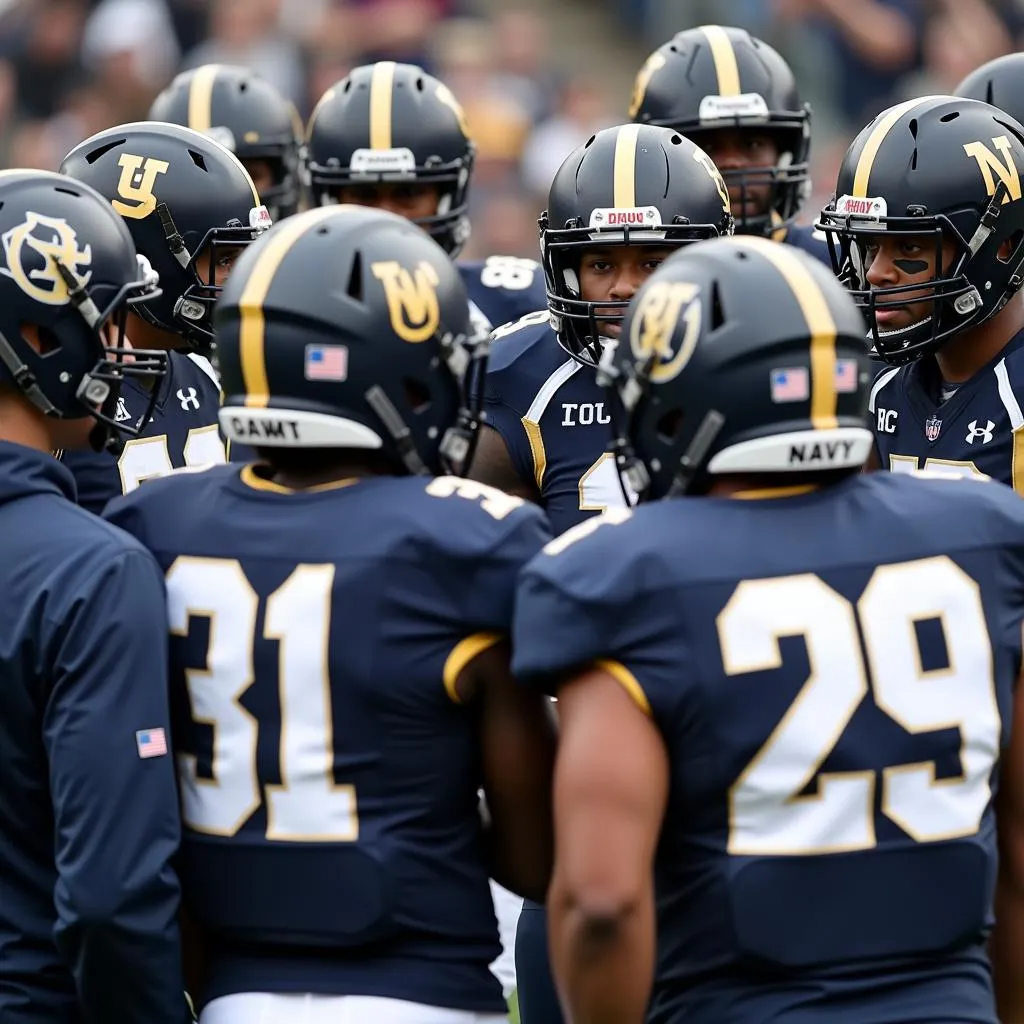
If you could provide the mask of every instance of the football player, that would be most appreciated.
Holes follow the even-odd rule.
[[[156,298],[156,277],[138,257],[127,228],[102,196],[68,177],[48,172],[13,170],[0,173],[0,547],[5,578],[0,613],[0,1019],[6,1024],[70,1021],[148,1021],[183,1024],[188,1021],[176,918],[180,888],[171,866],[180,838],[176,778],[167,750],[169,722],[164,589],[159,567],[139,543],[76,507],[74,478],[50,454],[54,449],[103,448],[110,433],[139,427],[116,420],[119,388],[127,380],[164,375],[165,354],[135,350],[129,363],[123,338],[126,305]]]
[[[304,127],[294,105],[283,97],[271,84],[248,68],[214,64],[208,64],[181,73],[155,99],[149,110],[149,119],[181,125],[206,134],[220,142],[240,159],[253,180],[261,200],[275,223],[298,211],[301,195],[301,150]]]
[[[553,961],[570,1020],[709,1023],[778,1021],[838,1024],[997,1023],[987,952],[998,863],[1001,893],[994,917],[1010,937],[1024,927],[1019,895],[1024,869],[1024,703],[1018,699],[1024,593],[1024,502],[997,482],[860,473],[873,443],[866,412],[871,377],[859,310],[827,267],[794,247],[739,236],[700,244],[671,257],[635,297],[608,375],[620,464],[649,505],[612,511],[556,539],[521,574],[513,632],[514,672],[558,693],[560,740],[555,782],[556,867],[548,897]],[[997,978],[1006,1007],[1024,990],[1019,942]],[[999,785],[999,858],[996,850],[995,775],[1012,736],[1008,766]]]
[[[470,476],[544,505],[556,534],[587,517],[625,501],[607,445],[610,437],[604,392],[595,383],[594,369],[608,340],[617,341],[626,304],[647,277],[677,247],[733,231],[728,193],[719,171],[703,151],[671,129],[630,124],[603,130],[564,160],[553,181],[540,233],[548,307],[496,331],[485,384],[486,421]]]
[[[628,116],[637,123],[669,126],[694,141],[711,157],[727,181],[737,233],[758,235],[799,246],[827,264],[830,258],[824,239],[809,226],[795,224],[803,202],[810,195],[809,156],[811,137],[811,107],[800,99],[793,72],[778,51],[740,28],[707,24],[683,31],[651,54],[636,76]]]
[[[488,336],[475,335],[463,281],[442,249],[410,221],[383,211],[340,205],[306,211],[278,225],[239,259],[215,315],[225,396],[220,420],[229,438],[254,445],[262,462],[170,475],[110,504],[106,516],[152,550],[167,574],[175,729],[184,817],[182,876],[186,902],[208,934],[203,1024],[294,1024],[312,996],[323,997],[323,1017],[369,1024],[488,1024],[506,1019],[502,987],[488,968],[500,949],[487,877],[542,900],[550,867],[550,794],[555,734],[547,700],[515,683],[508,670],[507,635],[517,572],[551,536],[540,510],[507,494],[440,472],[465,462],[478,421],[467,383]],[[478,788],[485,790],[490,826],[484,829],[478,809]]]
[[[454,261],[470,236],[468,202],[476,151],[462,106],[444,83],[412,64],[382,61],[357,67],[323,94],[310,116],[306,138],[306,172],[314,206],[349,203],[384,209],[410,219],[430,234]],[[545,306],[543,276],[536,260],[497,255],[480,262],[459,261],[456,265],[466,287],[474,317],[483,331],[514,321]],[[494,895],[503,937],[513,934],[520,901],[495,886]],[[510,947],[506,941],[495,969],[508,996],[516,987]]]
[[[214,139],[190,129],[159,122],[142,122],[110,128],[82,142],[63,159],[62,171],[95,187],[124,219],[139,249],[159,275],[162,295],[131,307],[127,334],[134,346],[169,350],[169,371],[156,396],[153,418],[139,435],[114,452],[64,454],[63,459],[75,476],[81,505],[98,514],[113,496],[129,493],[145,480],[164,475],[175,468],[225,462],[225,446],[218,428],[219,384],[210,359],[212,336],[211,311],[238,252],[270,225],[269,216],[248,173],[234,155]],[[144,382],[128,381],[117,414],[119,421],[137,422],[140,410],[151,405],[151,388]]]
[[[351,203],[382,208],[411,219],[430,234],[454,260],[470,236],[468,203],[475,153],[463,109],[448,87],[415,65],[384,61],[354,68],[348,76],[326,91],[312,112],[307,128],[307,171],[314,204]],[[493,255],[483,262],[457,262],[474,309],[494,328],[544,307],[543,278],[536,260]]]
[[[733,231],[727,188],[713,163],[698,147],[671,129],[630,124],[603,130],[569,156],[557,171],[540,225],[548,307],[496,331],[484,389],[487,420],[469,476],[542,504],[556,533],[626,500],[607,447],[610,439],[608,410],[593,373],[605,345],[618,340],[625,305],[645,279],[675,247]],[[520,919],[516,943],[518,1002],[523,1024],[546,1024],[560,1020],[556,995],[548,972],[543,907],[527,903]]]
[[[985,474],[1010,484],[1024,496],[1024,458],[1017,457],[1024,434],[1024,418],[1018,398],[1024,361],[1024,306],[1019,299],[1024,261],[1024,207],[1020,177],[1024,169],[1024,128],[1008,115],[982,101],[934,95],[902,103],[879,114],[854,140],[841,165],[834,198],[822,212],[821,227],[828,233],[836,270],[866,314],[874,349],[889,366],[875,379],[870,402],[877,447],[873,462],[898,473],[928,469],[951,474]]]

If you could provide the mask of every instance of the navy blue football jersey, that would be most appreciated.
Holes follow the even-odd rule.
[[[825,235],[815,229],[811,225],[801,224],[794,224],[778,230],[772,234],[773,240],[787,243],[801,249],[831,268],[832,263]]]
[[[613,456],[607,450],[612,435],[604,391],[597,385],[593,369],[573,359],[559,344],[545,308],[494,332],[484,391],[485,422],[501,435],[516,471],[524,481],[534,480],[555,534],[609,508],[626,507]]]
[[[670,760],[670,794],[655,864],[658,929],[657,973],[649,1022],[831,1024],[996,1023],[987,953],[997,861],[992,782],[1001,749],[1007,744],[1024,617],[1024,501],[995,481],[857,474],[833,488],[774,498],[757,491],[731,499],[676,499],[612,512],[557,539],[523,571],[513,632],[513,669],[520,679],[542,681],[596,661],[618,679],[661,732]]]
[[[373,995],[478,1012],[501,1012],[506,1004],[489,965],[500,951],[477,807],[481,778],[476,718],[458,703],[454,681],[473,656],[510,632],[516,574],[551,536],[540,509],[491,488],[455,478],[377,477],[296,493],[262,479],[255,467],[230,465],[196,473],[175,473],[110,504],[105,516],[143,541],[166,571],[171,635],[171,688],[184,824],[181,872],[185,900],[210,935],[205,999],[246,991]]]
[[[990,363],[961,385],[943,402],[944,387],[935,359],[929,356],[903,367],[890,367],[880,372],[871,390],[869,409],[872,416],[881,469],[911,473],[923,469],[954,475],[986,475],[1007,484],[1024,497],[1024,412],[1018,398],[1024,388],[1024,332],[1020,332]]]
[[[546,306],[547,301],[543,270],[536,260],[506,256],[492,256],[483,261],[457,262],[456,266],[461,275],[471,302],[479,311],[493,329]]]
[[[176,778],[167,750],[170,713],[168,708],[164,587],[159,567],[139,543],[76,506],[72,474],[49,455],[0,441],[0,559],[5,571],[0,609],[0,1019],[6,1024],[81,1024],[85,1021],[187,1021],[176,919],[180,889],[170,865],[180,834]]]
[[[152,418],[140,438],[128,439],[119,457],[107,452],[76,451],[62,453],[61,460],[75,476],[79,505],[98,515],[112,497],[132,492],[143,481],[169,474],[175,468],[225,463],[225,443],[220,434],[217,415],[220,401],[219,385],[214,370],[206,358],[199,355],[169,352],[169,373],[160,384],[161,390]],[[136,420],[144,414],[150,399],[149,393],[137,380],[127,379],[124,384],[116,416],[117,420]]]

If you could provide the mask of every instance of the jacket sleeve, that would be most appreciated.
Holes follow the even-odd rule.
[[[70,596],[58,621],[47,623],[51,655],[51,687],[44,715],[43,736],[48,755],[55,825],[54,848],[57,873],[55,941],[74,977],[85,1019],[96,1022],[183,1022],[190,1019],[185,1000],[177,915],[180,891],[171,863],[180,843],[180,823],[174,765],[170,750],[166,610],[163,578],[153,557],[134,547],[105,560],[80,593]]]

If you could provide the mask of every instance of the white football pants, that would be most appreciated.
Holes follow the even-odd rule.
[[[329,996],[300,994],[238,993],[213,1000],[201,1013],[200,1024],[508,1024],[508,1016],[501,1014],[483,1014],[435,1007],[395,999],[361,996]]]
[[[492,972],[500,981],[506,1000],[516,988],[515,943],[518,920],[523,904],[523,899],[491,880],[490,885],[502,948],[501,954],[490,966]]]

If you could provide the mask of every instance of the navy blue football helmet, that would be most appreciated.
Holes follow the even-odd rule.
[[[896,105],[880,113],[853,141],[840,166],[834,197],[822,211],[817,227],[827,234],[834,269],[863,310],[875,351],[882,360],[898,366],[933,353],[960,331],[981,325],[1005,307],[1024,285],[1024,204],[1020,179],[1024,172],[1024,127],[1005,112],[977,99],[928,95]],[[881,240],[920,239],[937,270],[930,280],[873,288],[867,276]],[[898,328],[884,326],[890,317],[919,302],[927,308],[926,316]],[[943,267],[944,244],[952,253]]]
[[[866,412],[872,376],[862,317],[851,296],[822,263],[795,247],[753,236],[734,236],[695,244],[670,256],[648,279],[630,302],[619,345],[606,347],[597,377],[608,388],[616,457],[624,485],[646,499],[705,492],[716,475],[779,475],[825,471],[853,471],[864,464],[874,443]]]
[[[470,137],[463,110],[447,86],[416,65],[385,61],[358,67],[324,93],[310,117],[306,141],[307,172],[316,205],[335,203],[338,188],[363,183],[412,183],[435,186],[440,193],[437,214],[416,220],[454,258],[469,238],[468,193],[476,149]]]
[[[89,440],[98,452],[119,436],[138,436],[150,419],[153,404],[137,422],[117,422],[116,415],[123,378],[134,377],[158,381],[167,373],[166,353],[131,350],[124,345],[125,311],[140,303],[155,301],[160,296],[157,277],[146,260],[138,256],[127,228],[103,197],[78,181],[63,175],[33,169],[0,172],[0,238],[3,250],[0,272],[0,381],[20,393],[45,415],[57,419],[79,419],[90,416],[98,422]],[[25,326],[33,326],[37,345],[25,338]],[[155,402],[159,387],[150,389]]]
[[[260,197],[275,222],[295,213],[299,207],[302,139],[304,127],[293,104],[278,93],[271,84],[248,68],[214,64],[209,64],[180,73],[155,99],[149,110],[149,119],[178,124],[209,135],[234,153],[251,172],[254,163],[267,162],[274,184],[259,189]]]
[[[247,171],[232,153],[210,137],[187,128],[160,122],[137,122],[104,130],[81,143],[65,157],[60,170],[96,188],[125,220],[139,253],[146,256],[160,277],[162,296],[135,306],[134,311],[153,326],[181,337],[187,346],[204,352],[212,343],[212,311],[220,291],[215,279],[217,261],[245,246],[270,226],[270,218]],[[208,267],[204,270],[201,263],[208,256]]]
[[[552,324],[562,346],[578,361],[593,365],[600,359],[602,344],[599,323],[621,321],[627,304],[621,301],[586,301],[580,292],[579,271],[585,249],[610,245],[684,246],[699,240],[733,234],[734,224],[727,188],[720,172],[704,151],[679,133],[668,128],[631,124],[601,130],[566,158],[554,176],[547,205],[539,220],[541,248]]]
[[[241,256],[226,285],[214,317],[224,399],[219,418],[223,432],[232,441],[256,447],[359,449],[382,454],[398,470],[416,474],[459,473],[469,463],[481,419],[477,382],[485,369],[487,334],[475,326],[462,278],[444,250],[412,222],[395,214],[361,206],[338,205],[307,210],[277,225]]]
[[[723,176],[733,192],[736,233],[768,236],[794,222],[810,191],[809,160],[811,133],[811,107],[800,98],[793,72],[780,53],[740,27],[705,25],[681,31],[651,54],[636,76],[628,116],[638,123],[667,126],[713,152],[707,140],[709,133],[723,129],[736,129],[749,134],[770,134],[777,143],[778,161],[765,166],[723,170]],[[769,194],[766,210],[751,212],[747,196],[766,187]]]

